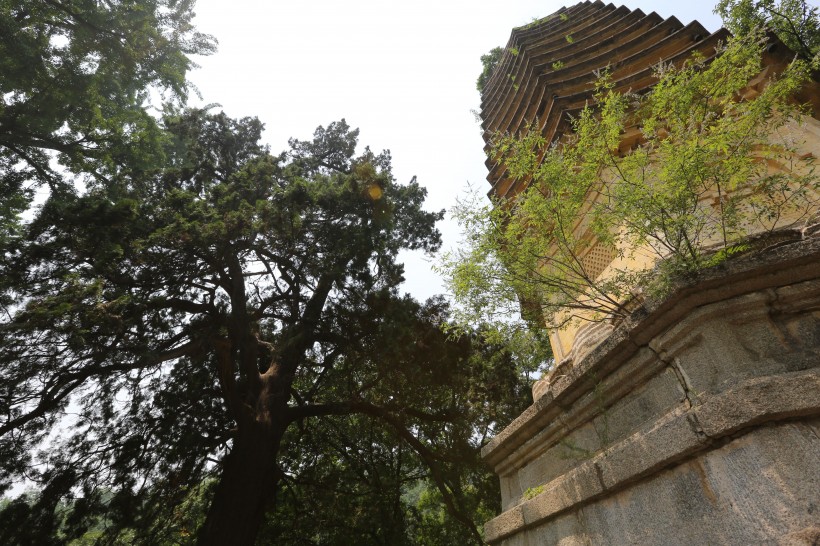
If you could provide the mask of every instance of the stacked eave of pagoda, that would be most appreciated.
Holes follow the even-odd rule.
[[[724,28],[710,34],[698,21],[684,25],[674,17],[665,19],[655,13],[645,14],[641,11],[598,1],[579,3],[526,26],[514,29],[502,56],[482,92],[481,111],[485,150],[489,151],[491,138],[498,133],[518,135],[532,126],[537,127],[548,142],[553,142],[569,129],[569,120],[594,98],[596,75],[602,69],[608,69],[616,91],[642,93],[648,91],[656,82],[654,67],[661,63],[679,64],[696,52],[708,60],[715,55],[717,46],[731,35]],[[509,179],[502,164],[489,157],[487,161],[488,180],[492,186],[489,195],[498,198],[504,198],[520,192],[522,182]]]

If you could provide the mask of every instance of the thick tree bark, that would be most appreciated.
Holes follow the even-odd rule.
[[[237,422],[238,431],[231,450],[224,462],[223,471],[204,524],[199,533],[198,546],[253,546],[279,478],[276,460],[283,435],[289,423],[288,400],[295,371],[305,352],[314,342],[313,333],[333,284],[333,277],[325,274],[321,277],[313,294],[307,303],[300,322],[290,331],[277,356],[263,374],[258,372],[259,341],[247,309],[242,267],[237,258],[229,262],[233,280],[231,339],[217,339],[213,341],[223,395]],[[240,399],[234,374],[236,363],[248,382],[244,399]]]
[[[236,414],[238,430],[231,450],[225,460],[222,474],[204,524],[200,531],[198,542],[199,546],[252,546],[265,517],[269,502],[275,491],[280,476],[276,461],[283,435],[288,425],[286,420],[287,402],[290,382],[278,373],[278,366],[272,366],[269,372],[255,377],[260,388],[252,398],[247,399],[248,405],[237,404]]]
[[[268,502],[275,490],[279,478],[276,463],[276,458],[283,433],[275,423],[266,420],[256,421],[239,432],[230,453],[226,459],[223,472],[197,543],[202,546],[252,546],[264,519]]]

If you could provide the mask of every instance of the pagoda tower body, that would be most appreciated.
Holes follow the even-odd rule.
[[[708,270],[661,301],[645,301],[621,323],[598,322],[550,332],[557,366],[534,389],[535,403],[484,448],[483,457],[500,477],[503,513],[486,524],[486,539],[492,545],[581,544],[818,544],[820,537],[820,229],[808,226],[772,250],[731,261],[716,270]],[[681,64],[695,53],[709,60],[730,36],[724,28],[711,34],[697,22],[689,23],[599,2],[582,2],[514,31],[482,93],[482,125],[489,153],[496,134],[518,135],[537,129],[551,143],[571,131],[571,118],[594,100],[596,74],[606,68],[616,91],[643,94],[652,91],[657,63]],[[802,157],[820,157],[820,94],[815,80],[797,96],[812,112],[793,132]],[[525,191],[527,182],[510,176],[503,162],[488,154],[490,196],[501,203]],[[592,244],[583,258],[587,267],[603,276],[618,258],[616,251]],[[764,75],[781,72],[793,55],[777,42],[764,54]],[[625,152],[640,143],[639,131],[626,131],[620,143]],[[745,98],[753,98],[765,83],[763,76],[749,83]],[[633,258],[632,268],[652,267],[651,259]]]

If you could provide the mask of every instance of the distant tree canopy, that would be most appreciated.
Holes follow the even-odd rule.
[[[720,0],[714,11],[721,16],[727,28],[736,35],[746,35],[756,27],[763,27],[772,31],[791,49],[805,60],[820,61],[817,57],[820,52],[820,7],[811,4],[805,0]]]

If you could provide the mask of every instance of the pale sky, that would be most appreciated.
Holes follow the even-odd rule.
[[[220,40],[216,55],[195,59],[202,66],[189,75],[202,94],[202,104],[217,103],[231,117],[256,116],[266,125],[264,138],[275,154],[287,148],[288,137],[310,140],[315,128],[343,118],[353,127],[360,127],[360,146],[369,145],[374,151],[391,150],[395,178],[407,183],[415,174],[428,191],[427,210],[450,209],[469,183],[488,191],[481,134],[471,110],[479,107],[480,98],[474,84],[481,70],[480,56],[507,43],[513,27],[523,25],[573,4],[555,0],[508,0],[501,2],[454,0],[407,0],[400,2],[369,0],[322,0],[285,2],[278,0],[197,0],[195,26]],[[629,0],[626,7],[678,18],[684,24],[697,19],[711,32],[720,28],[720,19],[711,12],[715,1],[692,0],[688,2]],[[417,255],[406,258],[406,290],[421,300],[444,291],[441,281],[431,270],[431,263]],[[449,220],[440,224],[445,249],[457,246],[459,238],[458,227]]]

